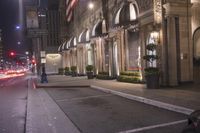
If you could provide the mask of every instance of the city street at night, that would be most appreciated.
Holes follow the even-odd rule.
[[[180,133],[187,125],[187,121],[188,115],[174,111],[171,111],[148,104],[129,99],[110,93],[105,92],[94,88],[90,88],[89,85],[96,83],[95,85],[103,83],[99,80],[92,80],[88,81],[85,77],[78,78],[74,78],[58,76],[49,76],[49,84],[41,84],[39,78],[29,73],[24,76],[16,77],[15,78],[1,79],[1,103],[0,120],[1,118],[0,131],[3,133],[11,133],[9,132],[22,133],[24,132],[29,133],[82,133],[127,133],[161,133]],[[142,90],[139,84],[132,89]],[[115,86],[111,84],[116,81],[110,81],[110,85],[114,87]],[[125,85],[122,83],[118,83],[119,87]],[[127,84],[127,86],[132,86],[131,84]],[[107,85],[106,81],[103,85]],[[192,107],[196,107],[194,103]]]
[[[0,0],[0,133],[200,133],[200,11],[200,0]]]

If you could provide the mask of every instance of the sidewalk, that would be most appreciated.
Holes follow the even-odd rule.
[[[170,108],[169,110],[180,112],[186,114],[190,114],[193,110],[197,110],[200,109],[200,85],[189,84],[187,85],[176,87],[171,88],[167,87],[158,89],[146,89],[146,88],[145,84],[134,84],[118,82],[115,80],[97,80],[99,79],[88,80],[87,77],[79,77],[63,76],[55,75],[53,76],[48,76],[49,83],[45,84],[43,84],[39,83],[39,79],[38,79],[36,84],[37,88],[60,88],[81,86],[85,87],[86,86],[96,89],[99,89],[106,92],[115,94],[123,97],[153,105],[163,108],[167,109]]]
[[[79,129],[74,125],[71,121],[64,113],[54,101],[47,93],[44,89],[36,89],[32,88],[32,81],[30,78],[28,81],[28,95],[27,108],[26,127],[26,133],[80,133]]]

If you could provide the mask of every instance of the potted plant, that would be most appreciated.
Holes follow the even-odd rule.
[[[86,67],[87,75],[88,79],[93,79],[94,78],[93,71],[94,68],[93,65],[87,65]]]
[[[65,75],[70,75],[70,68],[69,67],[65,67]]]
[[[77,67],[75,66],[71,66],[72,77],[78,76],[77,75]]]
[[[59,75],[63,75],[64,73],[64,68],[58,68],[58,73]]]
[[[153,62],[157,60],[158,60],[158,56],[156,55],[156,51],[157,45],[153,43],[151,43],[146,46],[147,51],[147,55],[146,55],[142,58],[147,61],[148,63],[149,61],[149,64],[147,68],[145,68],[145,75],[147,87],[148,88],[154,89],[159,88],[159,68],[153,65]]]

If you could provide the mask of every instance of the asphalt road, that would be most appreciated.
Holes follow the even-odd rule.
[[[26,108],[27,96],[27,80],[24,75],[23,77],[18,77],[6,79],[1,79],[0,82],[0,133],[24,133],[25,129]]]
[[[115,133],[119,132],[128,133],[173,133],[180,133],[182,129],[186,126],[186,118],[188,117],[182,114],[169,111],[148,105],[141,103],[133,101],[110,94],[105,93],[94,89],[88,88],[69,88],[63,89],[45,89],[67,116],[75,125],[81,132],[86,133]]]

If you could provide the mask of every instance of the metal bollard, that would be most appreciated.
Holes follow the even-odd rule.
[[[41,83],[48,83],[47,76],[47,74],[46,73],[42,73],[41,78]]]

